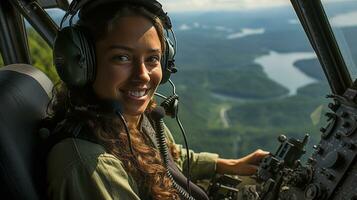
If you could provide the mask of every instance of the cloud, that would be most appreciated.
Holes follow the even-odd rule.
[[[194,22],[193,25],[195,28],[200,28],[201,25],[197,22]]]
[[[241,32],[231,34],[227,36],[227,39],[234,39],[241,38],[251,35],[263,34],[265,33],[265,29],[264,28],[254,29],[247,28],[243,28],[241,31]]]
[[[234,29],[223,26],[208,26],[210,25],[201,24],[197,22],[192,22],[194,23],[188,24],[184,23],[180,25],[179,24],[178,30],[183,31],[185,31],[195,29],[202,29],[213,30],[221,32],[225,32],[230,33],[234,31],[232,30]]]
[[[228,32],[232,32],[234,31],[230,28],[229,28],[222,26],[215,26],[214,29],[218,31]]]
[[[290,24],[294,24],[292,25],[296,24],[300,24],[299,20],[297,19],[289,19],[288,22]]]
[[[271,7],[286,5],[290,4],[290,0],[160,0],[166,10],[170,12],[171,11],[180,11],[178,12],[187,11],[191,11],[198,10],[202,11],[219,10],[234,10],[251,9]]]
[[[190,26],[186,24],[182,24],[178,29],[182,31],[190,30],[192,28]]]
[[[357,11],[353,11],[348,13],[337,15],[331,18],[330,21],[332,26],[335,27],[341,28],[346,27],[350,27],[357,26]]]

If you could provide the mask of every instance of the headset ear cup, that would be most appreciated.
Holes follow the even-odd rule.
[[[82,49],[86,59],[86,75],[87,83],[89,83],[93,82],[95,78],[96,68],[96,62],[95,47],[92,39],[87,35],[83,29],[84,28],[76,27],[77,30],[78,28],[78,33],[81,39],[81,49]]]
[[[165,52],[162,57],[161,61],[162,73],[162,79],[160,84],[164,84],[165,83],[170,79],[171,73],[175,73],[177,70],[175,67],[175,62],[174,58],[175,54],[175,49],[173,44],[169,38],[165,37]]]
[[[81,87],[93,81],[95,77],[95,51],[94,46],[92,42],[82,29],[78,27],[66,27],[59,31],[55,40],[54,45],[53,52],[54,64],[56,67],[57,72],[61,79],[63,81],[69,86],[77,87]]]

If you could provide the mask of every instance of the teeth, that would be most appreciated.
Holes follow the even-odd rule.
[[[128,91],[129,95],[136,97],[140,97],[144,96],[146,92],[144,91],[129,91],[129,93]]]

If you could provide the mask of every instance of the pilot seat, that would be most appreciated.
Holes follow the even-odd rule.
[[[47,105],[51,97],[51,93],[53,85],[50,79],[42,72],[31,65],[23,64],[12,64],[0,68],[0,165],[0,199],[27,199],[31,200],[46,199],[46,184],[45,177],[46,171],[45,164],[45,160],[46,153],[43,147],[44,140],[41,136],[39,129],[39,124],[46,116]]]

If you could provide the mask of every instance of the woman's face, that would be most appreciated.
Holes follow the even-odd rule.
[[[123,109],[124,115],[130,117],[139,116],[145,111],[157,88],[162,78],[162,73],[160,61],[162,56],[161,43],[154,25],[146,18],[139,16],[122,17],[112,27],[107,36],[96,43],[97,67],[97,72],[93,87],[95,92],[100,98],[109,99],[117,99],[121,104]]]

